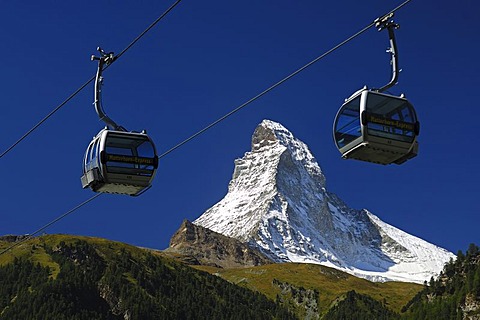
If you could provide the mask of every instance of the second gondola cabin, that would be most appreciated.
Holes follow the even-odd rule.
[[[419,133],[419,124],[413,105],[403,96],[399,97],[371,90],[365,87],[348,98],[337,113],[334,124],[334,139],[337,147],[344,159],[353,159],[386,165],[394,163],[400,164],[416,156],[418,151],[417,137]]]
[[[155,175],[158,164],[158,159],[153,142],[145,132],[139,133],[103,129],[91,142],[88,147],[85,154],[83,164],[83,174],[81,178],[83,188],[89,188],[96,192],[102,192],[118,194],[124,194],[134,196],[138,195],[150,187]]]

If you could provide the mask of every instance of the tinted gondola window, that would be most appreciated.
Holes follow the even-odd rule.
[[[137,146],[138,155],[142,157],[153,157],[155,156],[155,152],[152,143],[149,142],[151,141],[143,141]]]
[[[413,109],[409,102],[404,99],[377,94],[369,93],[366,106],[367,116],[367,131],[369,135],[382,137],[390,139],[408,142],[412,142],[415,137],[414,131],[416,119]]]
[[[106,151],[107,155],[124,156],[131,157],[135,156],[134,144],[133,144],[136,140],[129,139],[118,137],[112,136],[108,136],[106,143]],[[114,161],[115,157],[107,157],[107,165],[108,171],[118,171],[113,168],[134,168],[134,163],[125,161]]]
[[[339,112],[335,125],[335,140],[338,147],[341,148],[361,136],[360,115],[360,96],[345,104]]]
[[[85,153],[84,160],[84,172],[89,171],[91,168],[91,152],[93,147],[93,143],[91,143],[88,147]]]
[[[143,141],[137,148],[138,156],[144,158],[154,158],[155,156],[155,151],[153,145],[150,141]],[[142,169],[146,169],[153,170],[155,165],[151,164],[147,164],[145,163],[140,166]]]
[[[97,167],[99,166],[98,162],[98,158],[99,150],[100,139],[96,139],[93,145],[92,153],[91,156],[90,165],[93,169],[93,167]]]
[[[93,169],[98,167],[98,160],[97,162],[98,156],[98,148],[100,140],[96,139],[97,140],[92,141],[89,146],[85,154],[84,165],[84,172],[89,171]]]
[[[155,170],[154,163],[155,152],[152,142],[146,137],[132,136],[120,137],[110,136],[107,138],[106,157],[106,166],[108,172],[138,175],[151,176]]]

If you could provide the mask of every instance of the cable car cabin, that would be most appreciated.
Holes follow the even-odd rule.
[[[89,145],[84,156],[83,169],[83,173],[81,180],[83,188],[90,188],[95,192],[102,192],[135,196],[150,187],[158,165],[158,159],[155,147],[152,141],[146,133],[135,133],[103,129],[92,141]]]
[[[400,164],[416,156],[418,151],[418,143],[416,139],[419,133],[419,123],[414,109],[411,103],[402,96],[398,97],[370,90],[365,88],[353,94],[342,106],[336,116],[334,124],[334,139],[337,147],[345,159],[353,159],[380,164]]]

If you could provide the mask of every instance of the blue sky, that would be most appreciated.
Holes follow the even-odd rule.
[[[390,224],[451,251],[466,250],[469,243],[480,244],[479,219],[480,214],[478,124],[480,94],[478,76],[480,70],[476,55],[480,50],[478,14],[480,6],[475,0],[449,1],[413,0],[396,13],[395,21],[402,26],[397,32],[401,73],[398,85],[389,91],[395,94],[404,93],[415,106],[421,123],[419,156],[403,165],[381,166],[341,159],[332,139],[333,119],[344,99],[363,86],[377,87],[389,81],[390,73],[387,33],[370,30],[241,111],[162,159],[152,189],[138,198],[110,195],[100,197],[50,228],[46,232],[97,236],[141,246],[163,249],[184,219],[194,220],[224,196],[233,171],[233,160],[249,151],[252,132],[263,119],[279,121],[309,146],[327,177],[327,187],[353,208],[366,208]],[[118,123],[131,130],[147,130],[162,153],[366,26],[373,20],[399,5],[401,1],[368,0],[364,1],[344,0],[327,2],[312,0],[220,1],[216,0],[196,1],[184,0],[168,16],[105,72],[104,103],[106,113]],[[2,93],[0,150],[6,149],[95,73],[96,65],[90,58],[97,46],[119,53],[173,2],[163,1],[8,1],[1,2],[0,89]],[[103,126],[93,108],[93,84],[85,89],[1,160],[0,234],[22,234],[32,232],[93,195],[90,190],[82,190],[80,182],[82,156],[90,140]]]

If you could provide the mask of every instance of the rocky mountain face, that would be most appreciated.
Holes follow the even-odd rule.
[[[165,252],[170,253],[177,253],[182,256],[182,260],[190,264],[197,264],[206,265],[224,268],[232,268],[246,266],[257,266],[274,262],[257,250],[252,248],[236,239],[225,236],[203,227],[195,225],[188,220],[184,220],[177,232],[172,236],[169,247]]]
[[[374,281],[385,281],[392,280],[422,283],[439,273],[446,262],[456,256],[445,250],[387,224],[367,210],[358,210],[350,208],[338,197],[326,189],[326,179],[319,165],[306,145],[280,124],[266,119],[256,129],[252,138],[252,149],[240,159],[236,159],[234,172],[225,197],[195,220],[195,224],[236,239],[260,250],[271,259],[278,262],[295,262],[316,263],[336,268],[354,275]]]

